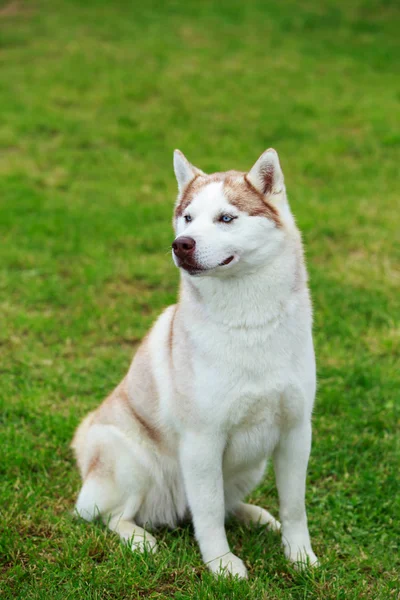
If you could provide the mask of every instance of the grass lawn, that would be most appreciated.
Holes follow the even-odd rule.
[[[203,599],[398,599],[399,486],[398,466],[400,310],[399,237],[399,13],[395,0],[287,0],[204,0],[131,2],[122,0],[33,0],[0,2],[0,265],[1,443],[0,596],[5,599],[131,599],[148,598]],[[247,169],[269,145],[279,150],[292,206],[304,235],[314,305],[319,391],[315,410],[313,451],[309,469],[307,499],[311,536],[322,567],[308,574],[296,573],[285,561],[276,535],[230,522],[227,533],[233,549],[249,566],[249,582],[215,580],[202,565],[191,527],[157,533],[160,549],[156,556],[134,555],[100,525],[88,525],[73,518],[72,510],[80,483],[69,446],[74,429],[86,411],[96,406],[124,375],[137,343],[164,306],[175,301],[178,275],[170,256],[172,207],[176,192],[171,153],[176,146],[203,170]],[[272,472],[250,497],[277,514],[278,507]]]

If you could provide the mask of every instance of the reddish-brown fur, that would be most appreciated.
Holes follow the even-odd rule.
[[[96,453],[91,459],[87,470],[86,477],[90,475],[90,473],[97,470],[100,466],[100,453]]]
[[[204,186],[214,182],[223,182],[223,186],[224,192],[228,201],[242,211],[252,216],[263,216],[274,221],[277,227],[281,227],[281,223],[279,217],[278,212],[273,205],[268,202],[268,193],[272,193],[271,187],[273,182],[266,178],[266,195],[264,195],[254,188],[247,178],[246,174],[234,170],[225,172],[208,175],[196,175],[184,190],[180,201],[175,210],[175,217],[181,216],[194,198]]]
[[[174,323],[176,314],[177,306],[175,306],[173,315],[171,319],[170,327],[169,331],[168,340],[169,355],[170,357],[171,365],[173,368],[173,353],[174,333]]]
[[[138,410],[135,408],[134,404],[130,399],[127,393],[123,387],[120,393],[120,398],[124,405],[130,412],[133,418],[137,420],[142,427],[145,432],[151,440],[155,442],[159,442],[160,437],[158,431],[149,422],[143,415],[139,414]]]

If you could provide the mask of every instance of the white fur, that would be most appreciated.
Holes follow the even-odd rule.
[[[281,175],[274,203],[284,224],[281,228],[264,216],[250,216],[230,204],[219,181],[206,184],[187,208],[193,220],[188,224],[179,216],[176,225],[177,235],[192,236],[196,241],[196,259],[207,271],[193,277],[183,270],[179,304],[166,309],[156,322],[146,341],[146,369],[153,374],[158,401],[149,408],[148,400],[136,407],[160,434],[160,441],[151,440],[132,416],[124,413],[116,396],[114,412],[105,418],[101,408],[86,419],[77,431],[74,445],[84,481],[76,506],[78,513],[88,520],[99,514],[108,525],[136,549],[155,548],[155,539],[142,528],[166,524],[172,527],[191,514],[203,559],[211,570],[246,577],[246,567],[230,550],[224,527],[225,516],[231,512],[247,523],[260,523],[278,530],[281,526],[266,510],[243,503],[243,499],[262,479],[268,457],[273,459],[279,495],[283,545],[287,557],[298,564],[317,562],[310,543],[304,502],[306,472],[311,442],[311,417],[316,385],[311,309],[299,237],[286,198]],[[124,383],[130,403],[147,393],[141,381],[143,370],[135,356]],[[179,155],[175,165],[182,192],[190,179],[190,163]],[[217,218],[223,212],[239,217],[229,225],[220,223]],[[99,456],[100,467],[92,473],[87,473],[93,456]],[[217,266],[231,254],[236,258],[229,265]],[[257,162],[250,174],[257,179]],[[280,161],[272,154],[275,167]],[[169,344],[173,327],[173,346]]]

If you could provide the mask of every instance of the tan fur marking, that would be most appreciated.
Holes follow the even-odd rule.
[[[101,463],[100,458],[100,454],[98,451],[91,459],[87,470],[86,477],[88,477],[93,471],[97,470]]]
[[[235,206],[240,210],[247,213],[251,216],[263,216],[274,221],[277,227],[283,226],[280,221],[278,212],[274,206],[269,203],[264,195],[254,188],[248,180],[246,174],[239,180],[237,179],[233,180],[229,178],[225,181],[224,190],[229,202]]]
[[[199,186],[195,184],[199,180],[200,176],[196,175],[189,183],[186,187],[183,192],[179,203],[176,207],[175,212],[175,216],[176,218],[182,215],[187,206],[189,205],[193,198],[202,186],[204,183]],[[201,177],[202,180],[206,178]]]
[[[153,420],[157,418],[158,402],[158,396],[148,354],[148,334],[138,349],[131,366],[134,371],[133,381],[135,382],[133,389],[128,392],[127,383],[125,378],[103,402],[95,413],[95,422],[101,424],[111,424],[117,426],[123,431],[131,431],[131,418],[142,428],[144,432],[152,441],[157,442],[161,440],[161,436]]]
[[[175,217],[178,217],[182,215],[184,211],[201,189],[211,183],[224,181],[229,176],[239,176],[244,174],[237,171],[231,170],[226,172],[217,172],[210,175],[196,175],[188,185],[183,193],[180,201],[175,210]]]
[[[188,185],[184,191],[180,201],[175,210],[175,218],[181,216],[192,201],[202,188],[211,183],[218,182],[223,182],[225,194],[229,202],[240,210],[252,216],[263,216],[274,221],[277,227],[282,227],[278,212],[274,206],[268,202],[267,198],[252,186],[245,173],[232,170],[226,172],[216,173],[209,175],[197,175]]]
[[[173,367],[173,352],[174,332],[174,323],[176,314],[177,306],[178,305],[175,305],[174,310],[174,312],[171,319],[169,332],[168,337],[168,346],[171,364]]]
[[[130,399],[124,387],[125,380],[121,385],[121,389],[119,390],[121,399],[126,408],[130,411],[134,419],[136,419],[150,438],[155,442],[159,442],[160,440],[159,432],[153,427],[138,413]]]

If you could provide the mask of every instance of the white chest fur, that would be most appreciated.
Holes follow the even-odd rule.
[[[218,323],[208,321],[207,327],[202,318],[192,319],[191,331],[193,354],[194,400],[202,418],[209,416],[227,430],[245,426],[250,427],[261,422],[279,426],[283,411],[285,418],[298,418],[299,413],[306,408],[307,396],[312,395],[309,383],[315,377],[312,347],[310,317],[304,327],[304,308],[301,301],[285,308],[278,316],[266,319],[257,326],[246,327],[239,325],[222,326]],[[287,415],[288,411],[296,414]],[[295,395],[297,404],[293,400]]]

